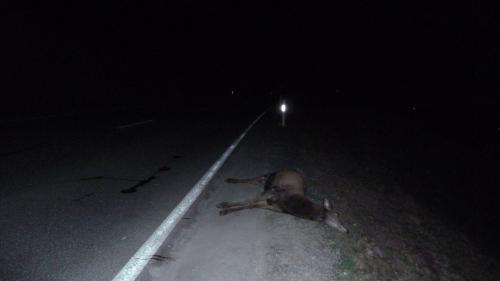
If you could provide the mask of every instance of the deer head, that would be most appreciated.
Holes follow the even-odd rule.
[[[324,220],[326,224],[340,231],[345,233],[349,231],[343,226],[339,220],[338,215],[338,213],[334,212],[332,208],[332,205],[329,200],[325,198],[323,203],[323,207],[325,212],[325,216]]]

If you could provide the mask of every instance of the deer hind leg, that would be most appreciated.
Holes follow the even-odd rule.
[[[266,174],[264,175],[252,178],[245,179],[227,178],[225,181],[225,182],[230,183],[246,183],[260,186],[264,186],[267,180],[272,174]]]

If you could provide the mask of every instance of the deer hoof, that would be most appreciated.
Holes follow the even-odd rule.
[[[225,208],[229,207],[229,203],[227,202],[222,202],[218,204],[215,206],[218,208]]]

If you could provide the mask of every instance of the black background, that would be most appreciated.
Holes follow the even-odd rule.
[[[466,108],[488,107],[491,111],[498,104],[496,74],[498,55],[493,17],[494,10],[471,0],[450,2],[432,1],[357,1],[350,1],[263,1],[223,2],[196,1],[82,1],[9,7],[6,19],[7,32],[4,36],[4,63],[7,73],[3,104],[16,110],[53,109],[123,104],[160,100],[166,102],[174,98],[215,100],[226,96],[233,89],[259,98],[274,90],[294,90],[310,100],[338,98],[340,88],[345,98],[368,104],[440,107],[459,112]]]

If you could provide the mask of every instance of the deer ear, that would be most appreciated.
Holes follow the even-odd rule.
[[[332,209],[332,205],[328,199],[326,198],[325,197],[323,205],[326,210],[331,211]]]

